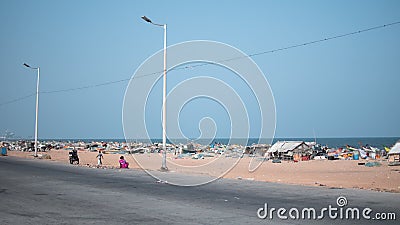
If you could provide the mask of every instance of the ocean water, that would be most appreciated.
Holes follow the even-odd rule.
[[[358,147],[367,145],[383,149],[384,146],[389,147],[393,146],[400,138],[400,137],[354,137],[350,138],[346,137],[347,138],[316,138],[317,143],[332,148],[337,148],[344,147],[348,145],[355,147]],[[94,141],[115,142],[125,142],[125,139],[62,139],[56,141],[66,141],[75,142],[79,141],[90,142]],[[245,143],[244,139],[237,139],[219,138],[215,138],[212,143],[230,144],[241,143]],[[272,140],[272,144],[278,141],[299,141],[314,142],[316,140],[314,138],[276,138]],[[254,143],[258,143],[258,138],[249,138],[246,145],[250,145]],[[172,143],[187,143],[189,140],[174,140]],[[163,139],[152,139],[151,141],[154,143],[161,143]],[[197,139],[196,143],[203,144],[209,144]],[[265,140],[259,143],[271,143],[271,141]],[[134,140],[137,142],[149,142],[142,140]],[[168,143],[171,143],[169,140]]]

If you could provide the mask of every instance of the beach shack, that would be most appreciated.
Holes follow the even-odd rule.
[[[266,155],[268,150],[271,146],[272,145],[266,144],[254,144],[251,146],[247,146],[245,149],[245,154],[254,155],[259,155],[264,156]]]
[[[400,165],[400,141],[398,141],[390,150],[388,154],[388,160],[390,164],[395,165]]]
[[[310,156],[312,151],[310,147],[303,141],[278,141],[269,149],[267,150],[267,154],[270,158],[288,160],[305,160]]]

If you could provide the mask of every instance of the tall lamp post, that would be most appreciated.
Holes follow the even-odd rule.
[[[162,165],[161,170],[163,171],[167,171],[168,169],[166,165],[166,72],[167,74],[166,65],[166,46],[167,38],[166,40],[167,28],[167,24],[161,24],[153,23],[150,19],[145,16],[140,17],[145,21],[154,25],[161,27],[163,27],[164,31],[164,68],[163,73],[164,71],[163,80],[163,96],[162,121],[162,126],[163,132],[162,130],[163,136],[163,152]]]
[[[35,152],[34,157],[37,157],[37,152],[38,144],[37,140],[38,134],[38,113],[39,95],[39,89],[40,71],[40,67],[35,68],[28,65],[29,64],[24,63],[23,65],[31,69],[37,70],[37,80],[36,97],[36,105],[35,122]]]

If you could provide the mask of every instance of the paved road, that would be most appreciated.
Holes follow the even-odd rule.
[[[98,169],[59,164],[42,160],[30,160],[11,157],[0,157],[0,224],[160,224],[318,224],[399,224],[400,210],[400,194],[375,192],[362,190],[336,189],[331,189],[324,187],[308,187],[241,180],[222,179],[209,184],[195,187],[182,187],[159,183],[153,178],[141,171],[136,170]],[[348,205],[343,207],[359,207],[360,211],[369,206],[373,211],[369,215],[373,216],[377,212],[396,212],[397,221],[361,220],[331,220],[325,211],[325,218],[320,220],[281,220],[275,213],[272,219],[268,218],[263,220],[257,217],[257,210],[268,203],[268,211],[273,207],[290,209],[296,207],[300,210],[314,206],[318,213],[321,209],[329,206],[338,207],[336,201],[339,196],[347,197]],[[171,173],[175,179],[198,179],[197,177]]]

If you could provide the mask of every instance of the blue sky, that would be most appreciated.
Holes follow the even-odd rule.
[[[0,85],[0,133],[9,130],[22,137],[32,137],[34,133],[35,96],[7,104],[2,103],[35,93],[36,73],[21,65],[27,63],[41,68],[40,92],[46,92],[87,86],[130,78],[143,61],[163,47],[162,30],[144,22],[140,17],[144,14],[156,22],[168,24],[168,45],[193,40],[212,40],[229,44],[249,54],[267,51],[399,21],[400,1],[98,1],[41,1],[2,0],[0,4]],[[252,58],[265,74],[275,97],[277,121],[276,137],[313,137],[313,129],[318,137],[400,136],[400,114],[399,95],[400,73],[400,24],[342,38],[278,52],[256,56]],[[45,93],[40,94],[39,138],[123,138],[121,115],[123,99],[128,80],[110,85],[65,92]],[[190,137],[198,135],[198,123],[183,115],[182,128]],[[200,101],[196,109],[195,102],[182,112],[191,112],[196,121],[207,103]],[[225,112],[214,112],[215,120],[227,125]],[[225,135],[228,128],[220,127],[220,137]],[[152,125],[155,131],[162,126],[156,122]],[[161,138],[161,131],[153,135]]]

